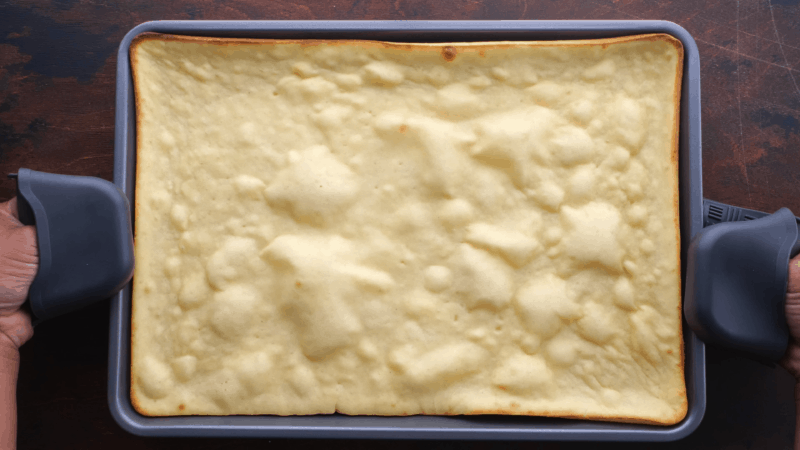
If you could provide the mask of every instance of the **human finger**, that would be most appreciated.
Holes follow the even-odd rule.
[[[787,288],[787,293],[795,293],[800,294],[800,253],[790,261],[789,270],[789,280]]]
[[[21,226],[22,224],[19,219],[18,212],[18,204],[17,199],[18,198],[14,197],[7,201],[0,204],[0,216],[4,216],[6,220],[10,221],[13,226]]]
[[[778,363],[783,367],[793,376],[797,379],[800,379],[800,346],[793,342],[789,344],[784,355]]]
[[[13,314],[5,316],[0,316],[0,333],[4,333],[15,344],[18,349],[20,347],[25,343],[33,336],[33,327],[31,321],[30,316],[26,311],[18,310]]]

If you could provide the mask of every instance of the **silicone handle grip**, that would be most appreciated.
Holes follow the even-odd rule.
[[[29,300],[32,314],[39,322],[86,306],[115,294],[131,279],[134,265],[132,232],[130,210],[127,198],[114,184],[99,178],[50,174],[21,168],[17,174],[18,208],[22,223],[35,225],[39,250],[39,269],[30,289]]]
[[[789,337],[784,309],[788,277],[788,264],[791,257],[800,251],[800,222],[788,209],[783,208],[773,214],[749,210],[706,200],[704,204],[704,222],[708,224],[691,242],[688,249],[684,312],[687,322],[699,337],[705,341],[732,349],[764,362],[776,362],[785,352]]]

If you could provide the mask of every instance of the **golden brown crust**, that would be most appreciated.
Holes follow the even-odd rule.
[[[468,413],[462,414],[439,413],[429,415],[456,416],[491,415],[546,417],[579,420],[584,420],[605,422],[668,426],[673,425],[683,420],[685,414],[659,421],[644,420],[638,418],[622,416],[579,415],[570,412],[548,411],[531,411],[508,409],[487,409],[485,410],[476,410]],[[408,416],[409,414],[400,413],[392,416]],[[337,410],[338,414],[353,416],[353,414],[343,413]],[[420,415],[428,415],[430,414],[424,412]]]
[[[672,182],[673,182],[672,190],[675,194],[674,209],[674,226],[677,244],[676,248],[678,267],[680,272],[681,261],[680,209],[679,174],[679,143],[678,139],[680,127],[680,105],[683,75],[684,50],[680,41],[669,36],[670,39],[663,39],[675,48],[678,55],[678,63],[675,78],[675,90],[673,96],[674,112],[672,140],[672,155],[671,159],[673,172]],[[680,346],[680,371],[685,374],[685,350],[683,328],[678,329]],[[683,391],[679,393],[684,400],[682,410],[677,414],[673,424],[683,420],[688,411],[688,400],[684,383]],[[682,319],[682,303],[679,298],[677,310],[678,314]],[[678,291],[682,293],[682,278],[678,276]]]
[[[138,53],[139,45],[146,39],[138,39],[141,37],[146,36],[151,33],[147,33],[138,36],[132,41],[129,52],[131,63],[131,69],[133,81],[135,110],[137,153],[138,160],[141,139],[142,121],[141,115],[138,113],[141,109],[141,98],[139,94],[140,87],[139,86],[140,81],[135,69],[138,64]],[[135,367],[133,363],[133,355],[136,350],[134,345],[131,345],[130,379],[132,380],[130,388],[130,396],[132,405],[137,412],[143,415],[148,415],[147,411],[142,407],[135,391],[133,381],[137,375]],[[139,206],[140,196],[136,195],[136,188],[134,188],[134,207],[133,211],[134,219],[134,224],[138,223],[140,207]],[[137,326],[131,320],[131,343],[135,338]],[[131,301],[131,317],[133,317],[137,306],[136,302]],[[135,186],[139,186],[140,171],[136,171],[136,181]],[[134,246],[137,240],[136,233],[137,229],[134,225]],[[132,283],[136,280],[134,276]]]
[[[367,47],[402,49],[413,51],[425,48],[439,49],[445,61],[454,61],[460,51],[479,52],[494,49],[512,48],[521,46],[534,47],[565,47],[598,46],[605,48],[610,45],[631,42],[655,42],[662,41],[676,48],[680,55],[682,68],[683,48],[679,40],[667,34],[652,34],[625,36],[599,39],[540,41],[518,41],[472,42],[423,43],[408,43],[366,40],[348,39],[333,40],[313,39],[302,40],[296,39],[280,40],[276,39],[227,38],[176,35],[155,33],[142,33],[131,41],[130,51],[132,60],[132,69],[135,65],[134,56],[137,47],[147,41],[200,42],[210,45],[229,46],[258,44],[263,45],[278,43],[290,44],[295,43],[305,46],[324,45],[351,45],[355,44]],[[678,98],[681,93],[678,89]]]
[[[229,38],[219,38],[146,33],[136,37],[131,44],[130,51],[131,64],[134,80],[137,134],[137,155],[141,146],[141,118],[138,113],[141,109],[139,80],[135,69],[138,63],[138,51],[142,43],[153,40],[158,41],[199,42],[210,45],[230,46],[241,45],[283,43],[297,43],[310,46],[323,44],[330,45],[359,45],[367,47],[387,48],[408,50],[433,49],[440,51],[443,60],[449,62],[457,59],[460,52],[481,52],[491,49],[509,48],[522,46],[535,47],[545,46],[554,47],[603,46],[620,43],[642,41],[662,41],[674,47],[678,53],[679,62],[676,74],[676,88],[673,94],[675,109],[673,124],[671,161],[673,172],[671,179],[674,196],[674,212],[678,260],[680,266],[680,234],[678,182],[678,140],[680,97],[683,60],[683,48],[678,40],[666,34],[658,34],[631,36],[594,40],[547,41],[539,42],[500,42],[486,43],[476,42],[413,44],[357,40],[284,40]],[[688,407],[688,403],[684,386],[683,392],[676,393],[684,398],[682,411],[678,411],[675,417],[666,418],[662,421],[651,421],[621,416],[608,416],[578,415],[553,411],[520,411],[501,409],[472,411],[470,415],[490,414],[513,415],[526,415],[645,424],[670,425],[677,423],[685,417]],[[131,383],[131,401],[136,411],[144,415],[149,415],[142,407]],[[679,328],[680,346],[680,370],[685,371],[683,333]],[[139,196],[135,198],[134,219],[138,221]],[[131,364],[131,380],[136,376],[135,367]],[[132,337],[136,335],[136,328],[132,326]],[[134,312],[137,306],[135,302],[131,305]],[[680,301],[677,314],[681,315]],[[137,170],[137,187],[140,178]],[[136,350],[131,348],[132,355]]]

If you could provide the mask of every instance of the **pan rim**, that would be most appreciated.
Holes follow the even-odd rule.
[[[701,423],[706,407],[705,346],[684,323],[685,372],[689,405],[685,419],[672,427],[526,417],[490,416],[414,416],[410,417],[324,416],[207,416],[145,417],[134,411],[130,398],[130,307],[131,287],[129,283],[111,302],[108,398],[112,416],[122,428],[134,434],[146,436],[269,437],[411,439],[635,441],[674,441],[690,435]],[[700,123],[700,90],[699,55],[695,41],[684,28],[668,21],[568,21],[152,21],[139,25],[126,34],[118,50],[114,181],[133,205],[135,158],[135,119],[129,47],[135,37],[146,32],[207,36],[291,38],[297,36],[320,38],[348,38],[416,42],[454,41],[453,35],[461,41],[579,39],[658,33],[670,34],[684,45],[684,68],[681,93],[679,137],[679,173],[682,280],[685,280],[685,251],[691,238],[702,228],[702,175]]]

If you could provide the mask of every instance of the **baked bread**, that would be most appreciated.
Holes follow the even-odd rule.
[[[576,41],[417,44],[362,41],[295,41],[206,38],[149,34],[138,37],[130,47],[138,111],[131,397],[136,410],[145,415],[313,414],[392,415],[433,414],[505,414],[552,416],[671,425],[686,414],[681,317],[677,167],[678,108],[683,54],[679,41],[665,34]]]

